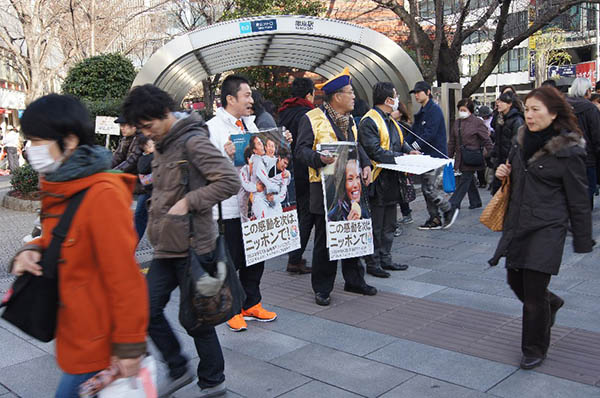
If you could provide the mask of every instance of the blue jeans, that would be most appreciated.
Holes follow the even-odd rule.
[[[75,374],[63,373],[58,386],[56,393],[55,398],[78,398],[79,396],[78,389],[80,385],[98,373],[98,371],[88,373],[80,374]]]
[[[150,194],[145,193],[138,195],[136,209],[134,215],[135,226],[139,239],[138,241],[142,239],[147,225],[148,219],[148,213],[146,205],[146,201],[150,198]]]

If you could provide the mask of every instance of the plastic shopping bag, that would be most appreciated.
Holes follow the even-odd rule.
[[[451,162],[444,167],[443,172],[443,188],[446,193],[451,193],[455,191],[456,187],[456,186],[453,163]]]
[[[98,397],[101,398],[157,398],[157,376],[156,363],[152,356],[147,356],[142,362],[140,371],[136,377],[126,378],[121,378],[117,379],[99,392]]]
[[[79,396],[85,398],[97,397],[100,398],[157,398],[157,370],[155,361],[152,356],[148,356],[142,360],[140,371],[137,376],[128,378],[119,378],[119,370],[114,364],[94,376],[79,387]]]

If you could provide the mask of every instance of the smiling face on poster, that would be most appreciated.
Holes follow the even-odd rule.
[[[327,228],[327,238],[330,260],[361,256],[373,253],[373,241],[369,207],[367,199],[366,188],[362,180],[357,147],[355,142],[339,142],[330,144],[321,144],[318,149],[321,153],[330,155],[335,157],[335,162],[322,169],[324,200]]]
[[[291,162],[291,152],[289,144],[285,139],[281,128],[277,128],[253,133],[234,135],[230,137],[236,148],[234,163],[238,168],[242,186],[237,195],[242,224],[242,230],[246,254],[246,260],[249,265],[289,252],[300,247],[300,241],[293,177],[290,166]]]

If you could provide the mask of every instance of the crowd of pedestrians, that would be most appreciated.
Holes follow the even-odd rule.
[[[220,88],[220,106],[208,123],[197,113],[180,112],[170,95],[152,84],[133,88],[124,102],[118,122],[122,136],[115,154],[95,145],[87,110],[77,99],[53,94],[30,103],[21,120],[22,134],[32,143],[27,155],[32,166],[42,175],[42,235],[19,251],[12,262],[12,273],[41,275],[40,256],[50,243],[54,226],[74,195],[85,195],[73,225],[79,233],[64,250],[60,278],[61,303],[56,339],[58,362],[64,373],[56,397],[77,397],[77,386],[115,361],[123,376],[136,374],[146,349],[146,332],[167,364],[168,374],[158,393],[164,398],[196,379],[200,397],[218,396],[226,392],[223,353],[214,326],[190,330],[200,361],[195,373],[190,370],[189,360],[163,313],[173,291],[185,280],[190,249],[210,263],[216,244],[217,220],[221,221],[228,250],[246,297],[240,312],[226,322],[232,332],[248,330],[248,321],[272,322],[278,315],[262,306],[261,283],[265,261],[247,265],[239,206],[240,178],[233,162],[236,151],[231,136],[281,126],[285,127],[284,139],[291,144],[294,181],[301,247],[288,254],[287,272],[310,275],[316,305],[329,306],[339,261],[330,261],[322,169],[337,159],[317,149],[320,143],[353,142],[357,148],[357,177],[366,187],[372,224],[374,254],[365,256],[366,270],[357,256],[340,260],[345,292],[376,296],[378,289],[366,283],[365,272],[384,279],[410,266],[393,261],[393,240],[414,220],[410,207],[410,175],[380,167],[401,157],[424,154],[436,158],[453,158],[457,182],[455,191],[450,197],[440,188],[441,168],[422,174],[420,181],[427,212],[418,230],[448,229],[458,221],[462,200],[468,196],[470,210],[484,206],[479,189],[489,185],[492,196],[507,177],[511,180],[510,199],[499,244],[489,264],[496,265],[505,256],[508,284],[523,304],[522,369],[537,367],[546,357],[556,313],[565,302],[547,289],[552,275],[558,274],[567,230],[573,234],[575,252],[592,251],[591,214],[598,175],[595,170],[600,150],[600,109],[593,104],[592,85],[585,79],[576,79],[567,96],[547,84],[527,94],[523,103],[512,86],[503,89],[492,110],[465,97],[456,104],[456,119],[447,135],[445,118],[426,81],[417,82],[410,92],[421,108],[412,116],[400,101],[397,89],[391,82],[379,82],[372,87],[372,109],[362,100],[359,107],[348,69],[317,86],[309,78],[296,78],[291,85],[291,97],[283,102],[274,118],[266,101],[244,76],[227,75]],[[134,258],[136,244],[146,232],[155,252],[145,282]],[[314,229],[314,245],[310,265],[303,255]],[[315,89],[323,91],[323,103],[315,105]],[[129,211],[133,194],[138,194],[135,215]],[[10,154],[13,140],[4,140]],[[124,173],[105,173],[110,168]],[[53,118],[60,108],[61,119]]]

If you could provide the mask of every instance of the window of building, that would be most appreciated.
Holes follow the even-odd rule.
[[[591,31],[596,29],[596,4],[588,3],[585,5],[585,9],[587,14],[587,31]]]
[[[435,5],[433,0],[423,0],[418,3],[419,7],[419,14],[421,18],[433,18],[435,15]]]
[[[519,11],[521,12],[512,13],[508,15],[504,32],[504,38],[511,38],[515,37],[523,32],[527,29],[528,24],[528,20],[527,11]]]

